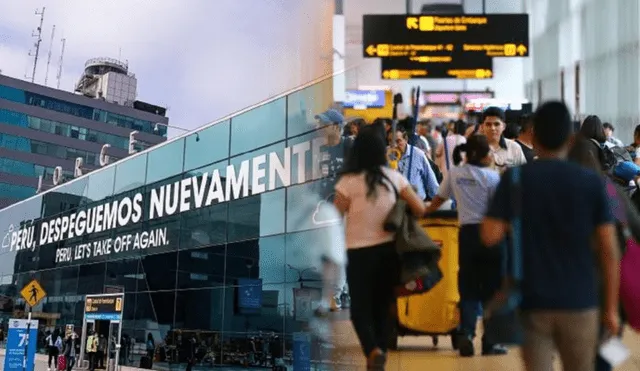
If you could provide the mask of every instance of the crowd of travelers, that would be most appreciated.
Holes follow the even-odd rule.
[[[494,107],[487,108],[478,124],[468,124],[460,120],[436,127],[429,120],[410,125],[412,118],[396,122],[382,117],[369,124],[360,119],[346,123],[339,111],[331,110],[315,117],[328,136],[327,147],[335,147],[340,160],[327,160],[335,177],[325,191],[344,218],[347,257],[346,278],[351,304],[350,316],[367,361],[368,370],[385,370],[391,308],[395,303],[394,287],[398,283],[397,256],[394,246],[394,233],[386,231],[383,223],[398,199],[403,199],[416,217],[428,216],[453,199],[459,221],[459,264],[460,324],[456,341],[460,356],[473,357],[477,323],[484,306],[500,288],[503,281],[502,248],[510,239],[518,238],[522,250],[522,270],[520,314],[525,334],[521,356],[528,371],[551,370],[557,352],[565,370],[600,371],[613,369],[598,353],[599,344],[610,337],[621,336],[625,317],[619,301],[620,263],[629,236],[640,241],[640,217],[630,187],[640,176],[640,125],[636,128],[632,144],[626,146],[614,136],[614,126],[591,115],[577,126],[564,103],[551,101],[540,105],[532,115],[524,115],[518,123],[506,123],[504,110]],[[485,355],[505,355],[508,348],[483,338],[480,354]],[[511,235],[512,220],[518,216],[521,233],[517,238]],[[387,153],[392,146],[401,154],[392,165]],[[518,193],[512,187],[513,178],[519,179]],[[343,293],[342,282],[337,293]]]

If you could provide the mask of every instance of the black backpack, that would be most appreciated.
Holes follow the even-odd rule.
[[[591,138],[591,142],[598,147],[599,158],[600,164],[605,172],[610,172],[620,163],[628,161],[633,162],[631,155],[627,149],[621,147],[615,146],[611,147],[603,145],[592,139]]]

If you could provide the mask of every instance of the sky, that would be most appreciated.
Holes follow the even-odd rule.
[[[66,38],[61,89],[71,91],[79,78],[88,59],[98,57],[118,58],[128,61],[130,71],[138,78],[138,100],[167,107],[171,125],[192,129],[281,93],[301,84],[295,77],[270,74],[269,70],[278,64],[283,50],[294,48],[298,39],[295,28],[315,17],[304,12],[312,2],[323,0],[127,0],[0,0],[0,68],[3,74],[20,79],[31,76],[34,59],[27,54],[35,49],[32,33],[38,26],[40,18],[34,11],[46,6],[39,59],[35,82],[44,84],[48,52],[53,50],[48,76],[48,86],[55,87],[61,48],[61,37]],[[56,25],[54,42],[51,46],[52,25]],[[170,136],[181,133],[174,130]]]

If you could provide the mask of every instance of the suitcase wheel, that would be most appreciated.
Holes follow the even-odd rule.
[[[432,338],[432,342],[434,347],[437,347],[439,343],[439,340],[438,336],[433,336]]]

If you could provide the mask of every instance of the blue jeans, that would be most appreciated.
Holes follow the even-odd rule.
[[[458,281],[460,297],[460,332],[466,336],[475,337],[478,318],[482,312],[482,303],[490,299],[501,283],[500,248],[487,248],[480,243],[479,225],[475,224],[461,226],[459,233],[459,264]]]

